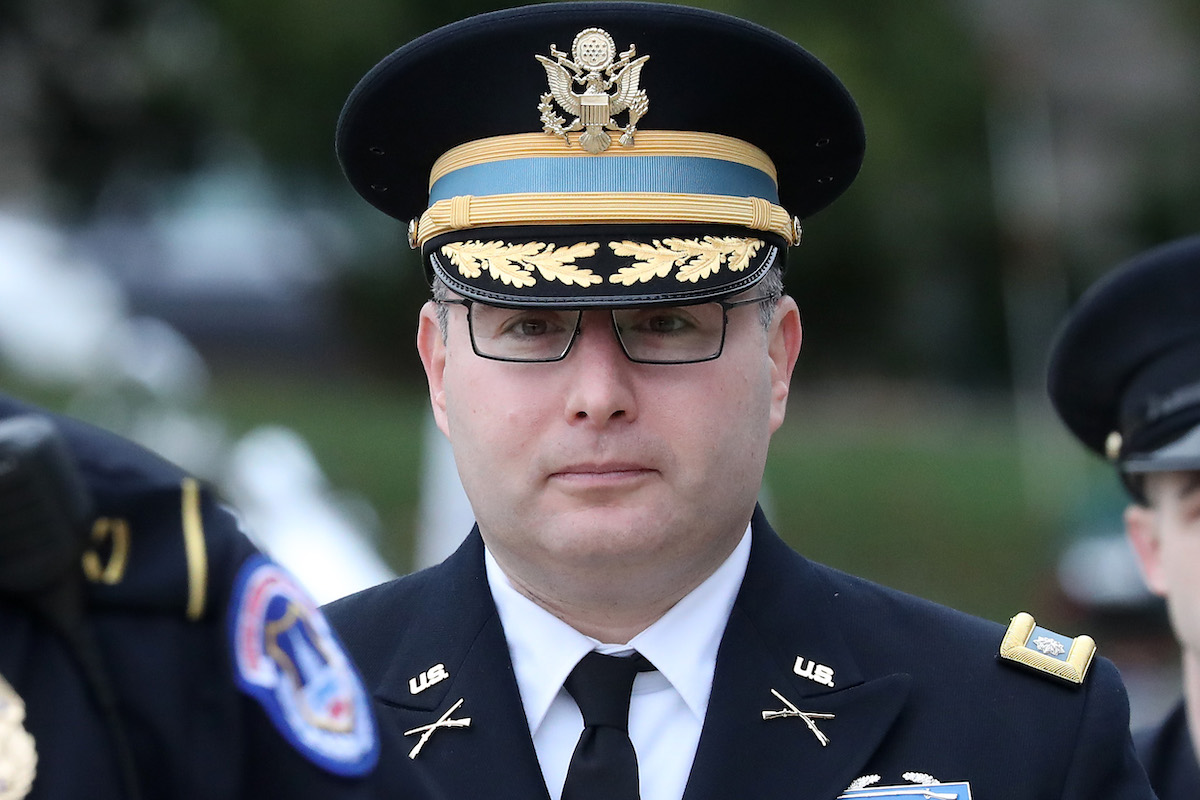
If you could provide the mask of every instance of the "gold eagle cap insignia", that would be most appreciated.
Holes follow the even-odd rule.
[[[544,132],[550,135],[561,136],[569,146],[571,132],[582,131],[578,140],[585,151],[595,154],[607,150],[611,143],[608,131],[621,131],[620,143],[625,146],[633,145],[637,122],[648,112],[649,101],[645,91],[639,87],[641,70],[650,56],[638,56],[634,44],[619,54],[612,36],[602,29],[592,27],[579,32],[575,38],[569,55],[550,44],[550,58],[540,54],[535,56],[545,69],[550,91],[543,94],[538,105]],[[627,111],[626,125],[619,125],[614,117]],[[556,111],[555,105],[573,118],[569,121]]]

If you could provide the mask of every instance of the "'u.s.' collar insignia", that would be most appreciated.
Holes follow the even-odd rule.
[[[237,685],[261,705],[282,735],[310,761],[335,774],[350,777],[362,776],[374,769],[379,757],[379,740],[369,698],[356,671],[315,602],[285,570],[262,556],[253,556],[242,567],[235,581],[229,613],[229,631]]]
[[[801,656],[797,656],[793,669],[795,674],[813,681],[819,684],[832,688],[834,684],[833,677],[835,672],[832,668]]]
[[[611,138],[605,130],[622,131],[621,145],[632,146],[637,122],[648,110],[649,102],[645,91],[639,88],[640,72],[649,56],[636,57],[636,47],[632,45],[618,56],[613,38],[601,28],[586,28],[575,37],[570,55],[550,45],[551,59],[539,54],[535,56],[546,70],[550,91],[542,95],[538,106],[544,131],[548,134],[560,136],[569,144],[568,133],[581,130],[580,145],[592,154],[603,152],[611,145]],[[555,111],[553,102],[575,118],[569,123]],[[622,127],[612,118],[628,110],[628,124]],[[574,83],[585,87],[581,94],[572,90]]]
[[[435,731],[444,728],[471,727],[471,717],[454,719],[450,716],[463,705],[465,698],[459,698],[436,722],[416,727],[404,732],[405,736],[420,734],[417,744],[411,749],[408,755],[410,759],[415,759]]]
[[[30,792],[36,772],[37,756],[34,738],[24,727],[25,711],[24,702],[8,682],[0,675],[0,800],[21,800]]]
[[[924,773],[907,772],[901,777],[909,783],[905,784],[883,786],[877,785],[882,777],[878,775],[868,775],[857,779],[836,800],[848,800],[872,798],[872,800],[971,800],[970,784],[964,781],[944,783]]]
[[[1022,611],[1013,618],[1000,645],[1000,657],[1074,684],[1081,684],[1095,654],[1096,646],[1092,637],[1083,635],[1073,639],[1037,626],[1032,616]]]
[[[450,677],[443,663],[438,663],[418,675],[411,678],[409,682],[410,693],[414,695],[421,693],[430,687]]]

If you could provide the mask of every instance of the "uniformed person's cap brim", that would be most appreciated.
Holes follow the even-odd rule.
[[[792,223],[825,207],[849,186],[861,165],[865,141],[858,109],[840,81],[812,55],[781,35],[735,17],[690,7],[630,2],[570,2],[521,7],[477,16],[435,30],[398,49],[373,68],[350,94],[339,121],[336,149],[344,171],[357,192],[383,212],[414,227],[428,271],[449,279],[453,289],[478,299],[512,303],[627,304],[699,300],[735,292],[755,283],[799,236]],[[617,53],[639,63],[637,79],[649,102],[628,147],[620,143],[621,130],[610,129],[612,143],[600,155],[583,153],[579,131],[566,138],[542,131],[546,113],[570,120],[562,107],[538,113],[552,93],[553,45],[570,62],[572,41],[592,28],[609,37]],[[516,195],[549,200],[526,212],[509,201]]]
[[[1165,446],[1152,451],[1142,453],[1134,452],[1123,458],[1121,468],[1127,473],[1142,474],[1151,472],[1174,471],[1189,471],[1200,470],[1200,424],[1185,435]]]
[[[1086,292],[1060,330],[1051,352],[1047,384],[1052,404],[1069,429],[1090,449],[1115,461],[1124,472],[1138,474],[1157,471],[1200,469],[1200,235],[1157,247],[1123,264]]]

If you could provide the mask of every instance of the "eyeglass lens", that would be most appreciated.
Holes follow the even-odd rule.
[[[672,363],[707,360],[720,353],[724,336],[725,316],[721,304],[715,302],[695,305],[664,307],[647,307],[612,310],[612,322],[626,355],[635,362]],[[582,311],[538,308],[511,309],[474,303],[470,307],[470,326],[475,348],[482,356],[519,361],[550,361],[562,358],[570,347],[581,319]]]

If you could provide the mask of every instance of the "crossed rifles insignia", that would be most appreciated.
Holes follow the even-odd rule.
[[[830,713],[808,712],[802,711],[777,691],[771,688],[771,693],[785,705],[785,709],[777,710],[765,710],[761,712],[763,721],[780,718],[797,717],[803,720],[809,729],[818,740],[822,747],[827,746],[830,740],[816,725],[815,720],[824,719],[834,719],[835,715]]]
[[[435,731],[444,728],[471,727],[471,717],[452,719],[451,715],[463,705],[465,698],[459,698],[436,722],[416,727],[404,732],[404,736],[420,734],[418,742],[410,751],[408,755],[410,759],[415,759]]]
[[[583,130],[579,140],[582,147],[593,154],[606,150],[612,143],[607,131],[621,131],[620,143],[626,146],[632,146],[637,122],[648,110],[649,102],[645,91],[639,88],[640,73],[649,56],[636,57],[636,48],[632,45],[618,56],[613,38],[601,28],[587,28],[575,36],[570,55],[550,45],[551,58],[538,54],[536,58],[546,70],[550,91],[542,95],[538,107],[545,132],[562,137],[569,144],[568,133]],[[614,116],[628,111],[628,124],[621,126],[615,122]],[[554,110],[554,101],[566,113],[574,116],[570,123]],[[584,87],[581,93],[572,88],[576,85]]]

